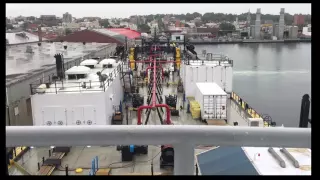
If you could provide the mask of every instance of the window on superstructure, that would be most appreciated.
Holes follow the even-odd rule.
[[[104,63],[103,68],[112,68],[113,67],[112,64],[105,64]]]
[[[68,80],[73,80],[82,79],[86,78],[86,75],[84,74],[72,74],[68,75]]]
[[[87,67],[91,69],[92,69],[96,66],[92,65],[84,65]]]

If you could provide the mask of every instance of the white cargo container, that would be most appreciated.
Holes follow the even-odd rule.
[[[217,61],[206,61],[202,66],[201,64],[194,62],[190,62],[190,65],[185,65],[184,63],[181,69],[181,75],[184,88],[186,97],[187,96],[195,96],[196,90],[196,83],[205,82],[213,82],[219,85],[224,91],[228,93],[232,93],[232,92],[233,70],[231,65],[229,64],[225,64],[221,63],[221,65],[217,64]]]
[[[227,93],[218,85],[215,83],[210,82],[206,83],[196,83],[196,93],[195,100],[199,103],[201,111],[201,116],[202,120],[211,120],[220,119],[227,120]]]

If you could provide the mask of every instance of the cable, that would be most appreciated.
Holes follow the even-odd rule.
[[[145,161],[134,161],[129,163],[125,165],[123,165],[119,167],[110,167],[114,164],[124,163],[122,161],[116,162],[114,162],[108,165],[109,166],[102,167],[98,167],[101,168],[116,169],[127,168],[133,166],[138,163],[146,163],[155,159],[161,152],[161,151],[159,152],[153,157],[152,158]],[[61,166],[59,166],[61,167],[56,170],[60,171],[65,171],[65,168]],[[85,169],[91,169],[91,167],[80,167],[78,168]],[[74,171],[77,169],[70,169],[67,171]],[[158,147],[160,146],[156,146],[154,147]],[[62,168],[64,169],[61,169]]]

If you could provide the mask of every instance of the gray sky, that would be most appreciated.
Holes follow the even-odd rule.
[[[62,17],[63,13],[67,12],[71,13],[73,17],[96,16],[104,18],[109,18],[113,17],[126,18],[132,15],[162,14],[177,14],[198,12],[203,14],[207,12],[240,14],[246,12],[250,9],[251,12],[256,12],[256,8],[261,8],[261,12],[264,14],[279,14],[281,8],[285,8],[285,12],[292,14],[298,13],[307,14],[311,14],[311,3],[299,4],[212,4],[149,4],[145,3],[127,4],[79,4],[49,4],[51,3],[43,4],[37,4],[33,3],[25,4],[12,4],[6,3],[6,17],[13,17],[21,15],[26,16],[35,16],[39,17],[41,15],[54,15]]]

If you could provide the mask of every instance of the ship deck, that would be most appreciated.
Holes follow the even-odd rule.
[[[89,175],[92,162],[92,159],[97,156],[99,160],[99,169],[110,169],[110,175],[151,175],[151,164],[153,162],[154,174],[164,173],[169,174],[173,171],[160,169],[160,145],[158,146],[148,146],[148,155],[134,155],[134,161],[130,162],[121,162],[121,152],[116,150],[116,146],[110,146],[98,147],[94,146],[90,147],[72,147],[70,152],[62,160],[62,166],[55,168],[51,175],[65,175],[65,165],[68,165],[69,169],[69,175]],[[169,80],[165,81],[163,88],[163,95],[177,94],[177,107],[183,106],[185,108],[179,110],[179,117],[171,117],[173,124],[188,125],[208,125],[204,122],[193,119],[190,113],[187,113],[186,106],[187,108],[187,100],[183,103],[183,94],[177,92],[177,85],[175,85],[178,80],[177,73],[173,76],[171,73]],[[27,152],[17,163],[24,167],[29,172],[33,175],[38,174],[38,168],[37,163],[42,161],[42,157],[48,158],[50,147],[34,147]],[[248,114],[239,107],[234,101],[229,99],[227,106],[228,125],[233,125],[234,120],[238,122],[239,126],[247,126],[246,118],[248,118]],[[161,124],[156,110],[151,112],[148,124]],[[136,111],[130,110],[128,112],[128,124],[137,124],[137,118]],[[212,146],[199,146],[195,148],[195,156],[200,153],[211,149],[214,145]],[[139,93],[144,96],[146,103],[147,90],[146,86],[139,88]],[[83,168],[83,173],[76,173],[75,168]],[[142,122],[144,122],[146,118],[145,110],[142,112]],[[123,124],[127,124],[124,111]],[[124,101],[123,106],[130,105],[125,103]],[[166,113],[161,113],[164,118]],[[172,85],[167,86],[167,82]],[[14,173],[17,175],[20,173]]]

